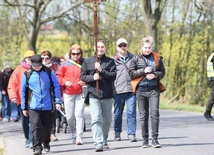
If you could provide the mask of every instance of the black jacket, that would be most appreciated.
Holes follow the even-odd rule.
[[[1,73],[0,74],[0,88],[1,92],[2,90],[6,91],[6,95],[8,95],[7,90],[8,85],[10,77],[13,71],[12,69],[8,72],[5,71],[5,70]]]
[[[96,82],[94,79],[94,75],[96,72],[95,67],[96,57],[95,55],[93,56],[88,58],[83,62],[81,70],[81,80],[85,82],[89,86],[88,89],[89,96],[94,98],[103,99],[112,98],[113,96],[113,83],[116,77],[116,66],[113,59],[109,58],[104,55],[100,58],[98,58],[99,63],[101,64],[102,70],[99,74],[101,78],[99,81],[99,93],[97,93],[96,88]]]

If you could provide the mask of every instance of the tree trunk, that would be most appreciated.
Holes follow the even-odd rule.
[[[167,0],[155,0],[155,6],[153,11],[152,8],[152,4],[151,0],[140,0],[141,7],[143,12],[144,19],[144,23],[146,28],[146,35],[152,36],[154,39],[154,43],[153,50],[156,52],[158,52],[158,45],[157,41],[158,35],[158,28],[157,26],[160,19]]]

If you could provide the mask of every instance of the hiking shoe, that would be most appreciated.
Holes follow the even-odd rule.
[[[103,146],[104,149],[109,149],[109,147],[107,143],[104,143]]]
[[[116,141],[120,141],[121,140],[120,133],[119,132],[115,132],[115,136],[114,140]]]
[[[103,146],[101,145],[97,145],[95,149],[95,152],[102,152],[103,150]]]
[[[43,148],[45,152],[49,152],[50,150],[50,145],[49,144],[45,144],[44,146],[43,144]]]
[[[42,150],[41,149],[37,149],[33,151],[33,155],[41,155],[42,154]]]
[[[155,148],[160,148],[161,146],[158,141],[157,139],[153,139],[152,142],[151,146]]]
[[[51,134],[50,138],[52,142],[53,141],[57,141],[58,139],[55,134]]]
[[[204,116],[208,121],[214,121],[214,119],[211,115],[210,113],[206,112],[205,111]]]
[[[149,147],[148,142],[148,140],[143,140],[142,144],[142,148],[148,148]]]
[[[129,135],[128,138],[130,142],[137,142],[137,140],[135,136],[136,135]]]
[[[77,138],[76,143],[78,145],[82,145],[83,143],[81,138]]]

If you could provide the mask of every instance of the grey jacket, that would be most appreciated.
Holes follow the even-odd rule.
[[[117,75],[115,81],[114,80],[113,92],[114,94],[118,94],[130,92],[133,92],[130,82],[131,82],[131,79],[129,75],[129,68],[131,61],[131,60],[134,55],[129,52],[127,52],[127,55],[128,57],[125,63],[122,61],[120,59],[119,55],[114,56],[114,58],[113,58],[115,62],[117,71]]]

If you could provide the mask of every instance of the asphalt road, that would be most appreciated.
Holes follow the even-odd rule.
[[[95,148],[92,137],[90,126],[90,114],[89,109],[86,109],[85,115],[86,121],[86,132],[84,132],[84,140],[83,138],[84,145],[79,145],[71,144],[70,133],[66,133],[61,132],[56,135],[60,139],[55,142],[50,143],[51,147],[51,151],[48,153],[43,152],[43,154],[54,155],[92,155],[96,154],[109,155],[121,155],[119,154],[128,155],[214,155],[214,122],[209,122],[202,117],[204,116],[200,113],[187,112],[175,111],[161,110],[160,113],[161,117],[160,122],[160,132],[159,141],[163,148],[141,148],[142,141],[140,132],[139,121],[139,115],[137,124],[138,123],[136,136],[138,140],[137,142],[128,142],[126,134],[126,121],[124,113],[123,128],[122,137],[122,141],[118,142],[114,141],[113,126],[111,126],[109,137],[109,142],[108,142],[110,149],[102,152],[95,152]],[[21,126],[21,122],[14,122],[6,123],[0,122],[0,135],[3,139],[5,143],[0,143],[0,145],[6,145],[6,149],[7,155],[29,155],[33,154],[31,149],[28,149],[24,147],[25,142]]]

